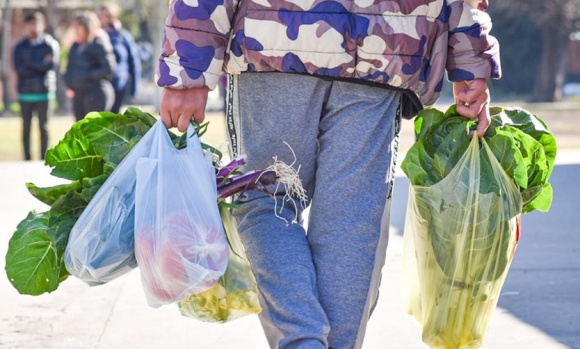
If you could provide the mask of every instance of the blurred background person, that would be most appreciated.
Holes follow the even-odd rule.
[[[110,40],[107,34],[101,27],[96,13],[88,11],[76,13],[71,23],[72,28],[76,34],[76,39],[69,51],[64,79],[67,86],[73,92],[73,111],[76,121],[81,120],[88,113],[92,111],[111,111],[115,98],[115,93],[112,83],[116,60]]]
[[[33,113],[37,113],[40,135],[40,158],[43,159],[47,150],[48,141],[47,120],[53,114],[56,85],[56,73],[59,57],[59,46],[57,41],[51,36],[45,32],[46,27],[44,15],[38,11],[26,16],[24,20],[25,24],[26,36],[16,44],[14,51],[14,64],[18,79],[17,88],[23,121],[22,138],[25,160],[31,160],[30,141],[30,132]]]
[[[120,6],[112,2],[106,2],[98,7],[97,14],[103,28],[108,34],[112,45],[116,60],[117,65],[114,71],[113,82],[113,86],[115,90],[115,101],[111,111],[115,113],[119,112],[124,99],[127,94],[134,98],[137,94],[141,76],[141,64],[137,46],[132,35],[127,30],[123,28],[119,18],[121,14],[121,10]]]

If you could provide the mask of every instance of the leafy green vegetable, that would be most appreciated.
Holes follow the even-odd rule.
[[[6,272],[9,280],[18,291],[23,294],[37,295],[55,290],[58,286],[60,277],[59,272],[59,266],[57,249],[49,227],[49,215],[47,212],[43,213],[37,213],[31,212],[17,227],[16,231],[10,241],[8,251],[6,257]]]
[[[142,117],[130,112],[129,110],[129,114],[120,115],[109,113],[90,113],[79,126],[82,133],[102,156],[104,160],[116,165],[120,162],[150,128],[150,123]],[[151,116],[152,121],[156,120]],[[140,113],[144,115],[149,114]]]
[[[38,187],[32,183],[26,183],[27,188],[32,195],[40,201],[50,206],[60,197],[64,195],[70,191],[74,191],[82,187],[81,181],[77,180],[67,184],[58,185],[51,187],[42,188]]]
[[[44,164],[53,167],[51,174],[58,177],[72,180],[76,180],[101,174],[103,171],[103,160],[102,155],[98,154],[97,150],[83,134],[80,128],[76,123],[77,127],[74,127],[66,133],[64,138],[59,142],[57,146],[47,151]]]
[[[490,151],[478,151],[476,174],[462,170],[463,165],[469,168],[475,164],[462,162],[470,144],[470,134],[476,127],[475,121],[457,115],[455,105],[444,113],[431,108],[420,113],[415,123],[416,142],[408,153],[402,164],[402,168],[409,178],[415,190],[418,215],[429,224],[429,233],[432,238],[433,248],[436,259],[446,275],[457,277],[455,263],[448,264],[451,257],[469,253],[473,259],[485,260],[493,246],[507,246],[508,240],[497,240],[493,230],[502,229],[498,226],[487,228],[485,224],[499,213],[499,203],[505,200],[506,191],[497,180],[503,177],[498,174],[489,157],[494,156],[509,179],[516,185],[522,199],[514,210],[510,207],[508,218],[535,210],[548,211],[552,200],[552,188],[547,181],[552,170],[556,150],[555,139],[541,120],[522,109],[511,109],[493,108],[492,123],[484,137]],[[474,249],[467,249],[459,244],[465,231],[474,232],[474,240],[478,247]],[[507,264],[507,257],[499,260],[494,273],[488,276],[493,280],[502,274]],[[466,195],[473,183],[475,177],[480,199],[472,203]],[[451,184],[445,184],[451,173],[455,173]],[[466,221],[464,217],[470,211],[474,217]],[[445,192],[438,192],[439,188],[445,188]],[[468,222],[470,229],[464,229]],[[478,270],[473,265],[470,270]]]
[[[52,167],[52,175],[71,180],[69,183],[41,188],[32,183],[26,184],[30,194],[51,207],[48,211],[41,213],[31,212],[18,226],[11,239],[6,259],[6,270],[9,280],[20,293],[35,295],[54,291],[69,275],[64,262],[64,254],[71,230],[87,206],[115,168],[157,121],[154,117],[135,108],[128,108],[124,114],[102,113],[90,113],[82,120],[74,124],[59,143],[47,152],[45,164]],[[253,312],[260,312],[254,281],[247,276],[251,271],[248,264],[242,256],[234,253],[239,260],[234,261],[223,279],[213,293],[201,296],[197,300],[202,303],[210,299],[216,300],[214,307],[197,310],[215,312],[214,321],[224,321]],[[223,188],[237,182],[243,175],[233,165],[222,178],[216,178],[219,187]],[[202,143],[202,148],[211,152],[216,164],[216,177],[220,170],[221,152],[208,144]],[[279,162],[275,165],[285,173],[284,186],[295,183],[292,170]],[[176,148],[180,149],[186,146],[187,134],[178,135],[168,132]],[[261,175],[261,180],[278,180],[278,174],[273,170]],[[201,137],[206,130],[208,123],[200,125],[194,123],[195,133]],[[219,205],[224,208],[232,207],[221,198]],[[225,188],[233,193],[252,187],[243,186],[235,191]],[[203,318],[214,315],[202,314]],[[239,274],[243,268],[246,275]],[[224,299],[223,290],[227,293]]]
[[[455,105],[444,113],[430,108],[420,113],[415,122],[416,143],[412,146],[402,164],[402,168],[412,183],[405,227],[405,243],[407,252],[406,265],[413,265],[411,287],[410,310],[423,326],[422,340],[432,347],[477,347],[481,344],[490,316],[496,304],[517,244],[519,214],[535,210],[548,211],[552,200],[552,188],[548,182],[553,166],[557,148],[553,135],[539,118],[522,109],[491,108],[492,122],[482,140],[470,137],[476,126],[475,122],[457,115]]]
[[[40,213],[32,212],[19,224],[10,241],[6,259],[6,273],[11,283],[20,293],[35,295],[54,291],[69,275],[64,265],[64,253],[70,232],[78,218],[101,186],[119,163],[156,121],[154,117],[135,108],[128,108],[124,114],[102,113],[91,113],[84,119],[74,124],[61,141],[47,152],[45,164],[52,167],[52,175],[71,180],[70,183],[41,188],[31,183],[26,184],[30,193],[39,200],[52,207],[46,212]],[[175,140],[179,137],[172,135]]]
[[[484,137],[503,169],[514,181],[520,189],[523,199],[522,213],[527,213],[534,210],[549,211],[552,199],[552,190],[548,180],[552,171],[557,149],[555,138],[541,119],[523,109],[494,107],[490,109],[492,115],[491,124]],[[417,116],[415,123],[415,132],[417,141],[411,148],[401,166],[413,185],[420,186],[430,186],[439,182],[447,176],[468,148],[470,134],[475,128],[475,122],[457,114],[456,107],[452,106],[444,113],[435,109],[426,109]],[[480,190],[485,193],[499,190],[493,182],[493,174],[487,164],[490,162],[482,162],[481,183]]]

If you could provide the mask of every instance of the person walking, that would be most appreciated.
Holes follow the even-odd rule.
[[[114,71],[113,81],[113,85],[115,92],[115,101],[111,109],[112,113],[119,113],[122,104],[127,93],[133,98],[137,95],[141,77],[141,63],[137,46],[132,35],[127,30],[123,28],[119,18],[121,11],[120,6],[112,2],[106,2],[98,7],[97,14],[103,29],[106,31],[109,36],[112,45],[116,60],[116,67]]]
[[[114,101],[114,90],[112,85],[113,73],[116,65],[114,53],[108,36],[101,28],[95,12],[84,11],[75,15],[71,24],[73,29],[76,33],[76,39],[68,53],[66,70],[64,76],[64,80],[67,86],[73,93],[73,110],[75,118],[78,121],[85,117],[91,111],[111,111]]]
[[[22,134],[22,140],[25,160],[31,160],[30,137],[32,117],[35,112],[37,116],[40,134],[40,159],[44,159],[48,144],[47,121],[53,114],[56,85],[56,71],[58,66],[59,52],[59,44],[52,36],[45,32],[46,24],[44,15],[40,12],[34,12],[24,17],[26,36],[15,45],[14,52],[14,65],[17,76],[17,87],[23,123]]]
[[[411,118],[424,107],[436,103],[441,90],[445,71],[452,82],[458,112],[467,118],[478,118],[477,135],[482,137],[490,122],[487,79],[500,77],[499,43],[490,35],[491,19],[486,13],[487,0],[374,1],[330,0],[304,1],[278,0],[205,0],[191,1],[173,0],[170,4],[156,83],[163,88],[160,105],[160,116],[166,126],[184,130],[191,120],[203,121],[208,91],[216,86],[223,66],[229,75],[227,121],[232,155],[247,154],[246,170],[266,168],[273,158],[294,164],[307,191],[310,210],[307,227],[302,225],[303,204],[293,196],[276,214],[272,213],[288,195],[283,190],[274,188],[276,200],[261,192],[247,192],[239,196],[233,212],[238,221],[239,233],[258,283],[262,312],[259,317],[271,348],[320,348],[349,349],[362,347],[367,322],[376,304],[388,239],[390,210],[401,118]],[[299,222],[290,224],[296,215]]]

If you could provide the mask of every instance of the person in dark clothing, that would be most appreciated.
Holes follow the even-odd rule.
[[[118,113],[125,97],[127,93],[134,98],[137,94],[141,76],[141,63],[139,58],[138,49],[133,37],[127,30],[123,28],[119,18],[122,9],[116,3],[106,2],[97,9],[97,15],[101,23],[102,27],[109,35],[117,63],[113,79],[113,86],[115,90],[115,100],[111,112]]]
[[[59,46],[57,41],[51,36],[45,32],[45,20],[43,14],[39,12],[35,12],[26,16],[24,21],[26,26],[26,36],[16,44],[14,51],[14,64],[18,80],[17,86],[23,121],[22,137],[25,160],[31,160],[30,139],[31,120],[35,111],[37,113],[40,135],[40,158],[43,159],[47,150],[48,141],[47,120],[52,115],[56,86],[56,71],[59,55]]]
[[[68,55],[68,63],[64,78],[66,85],[74,92],[73,103],[73,111],[77,121],[83,119],[87,113],[93,111],[111,111],[114,101],[114,90],[112,85],[113,73],[116,65],[115,58],[109,36],[101,29],[96,13],[84,11],[74,17],[72,24],[77,34],[77,40],[72,46]]]

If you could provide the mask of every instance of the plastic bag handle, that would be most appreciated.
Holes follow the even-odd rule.
[[[199,138],[192,124],[190,123],[187,129],[186,144],[187,145],[186,150],[189,155],[193,155],[202,151],[200,141],[199,143]]]
[[[161,148],[167,148],[167,151],[178,153],[184,151],[188,154],[192,155],[201,151],[201,147],[195,130],[190,123],[187,129],[186,143],[187,145],[186,149],[177,149],[174,144],[172,140],[166,127],[163,125],[161,120],[158,120],[152,128],[156,128],[155,133],[156,131],[157,145],[157,151],[161,153]]]
[[[181,150],[186,152],[187,156],[194,160],[194,167],[207,168],[206,176],[208,176],[207,182],[213,184],[213,189],[217,194],[217,185],[215,179],[215,169],[212,162],[212,156],[204,152],[199,137],[193,127],[191,123],[188,127],[187,132],[186,142],[187,146],[185,150]],[[201,172],[199,175],[201,176]]]

